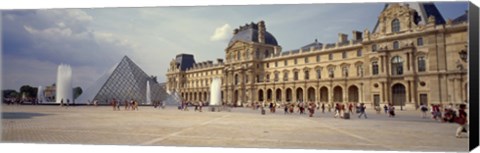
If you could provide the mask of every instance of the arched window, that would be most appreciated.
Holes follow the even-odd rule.
[[[418,72],[425,72],[426,70],[426,63],[425,56],[421,56],[419,57],[418,58]]]
[[[400,47],[399,46],[399,42],[398,41],[394,41],[393,44],[393,49],[399,49]]]
[[[378,75],[379,73],[379,68],[378,63],[379,62],[376,61],[372,62],[372,75]]]
[[[400,21],[398,19],[394,19],[391,24],[392,28],[391,26],[392,30],[392,32],[399,32],[400,30]]]
[[[392,75],[402,75],[403,73],[403,59],[401,57],[397,56],[393,57],[391,62],[392,68]]]

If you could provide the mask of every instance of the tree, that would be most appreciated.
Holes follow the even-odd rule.
[[[20,90],[20,94],[26,93],[24,94],[26,95],[24,96],[33,98],[37,97],[37,94],[38,88],[29,86],[30,85],[25,85],[21,86]]]
[[[3,90],[3,98],[18,98],[19,93],[17,91],[9,89],[5,90]]]
[[[80,96],[83,92],[82,88],[80,87],[77,87],[73,88],[73,98],[75,99]]]

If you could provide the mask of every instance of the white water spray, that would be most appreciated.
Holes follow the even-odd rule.
[[[217,106],[221,105],[221,79],[219,78],[213,78],[212,81],[210,91],[210,106]]]
[[[148,80],[147,79],[146,92],[146,104],[151,104],[151,93],[150,84]]]
[[[42,86],[39,86],[38,89],[37,93],[37,97],[38,103],[42,103],[46,101],[45,100],[44,90]]]
[[[72,79],[72,71],[70,66],[68,65],[62,64],[58,66],[57,76],[56,89],[56,103],[60,103],[60,102],[63,98],[63,102],[66,103],[68,98],[71,104],[73,102],[73,98]]]

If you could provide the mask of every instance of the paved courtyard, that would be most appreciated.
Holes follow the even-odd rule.
[[[283,114],[283,110],[279,110],[274,114],[261,115],[259,111],[245,108],[234,108],[229,112],[195,112],[192,107],[189,111],[180,111],[172,106],[164,109],[155,109],[151,107],[140,107],[138,111],[119,111],[113,111],[111,107],[103,106],[96,107],[90,106],[82,106],[63,108],[56,106],[33,106],[27,105],[13,106],[2,105],[2,142],[46,143],[63,144],[143,145],[178,146],[254,148],[286,148],[352,150],[392,150],[415,151],[468,151],[468,138],[457,139],[454,135],[457,125],[449,123],[442,123],[428,119],[421,119],[419,111],[397,111],[397,117],[391,118],[384,114],[377,114],[371,111],[367,112],[368,119],[358,119],[355,115],[349,120],[333,118],[333,112],[321,114],[318,110],[312,119],[306,115],[293,114],[287,115]]]

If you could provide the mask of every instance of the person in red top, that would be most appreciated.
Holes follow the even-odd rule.
[[[349,111],[349,113],[352,113],[353,115],[353,104],[351,102],[348,107]]]
[[[459,126],[456,131],[456,136],[457,138],[461,138],[461,135],[462,131],[468,134],[468,127],[467,114],[465,110],[466,109],[466,105],[461,103],[460,108],[458,111],[459,112],[458,116],[455,121],[459,124]]]

